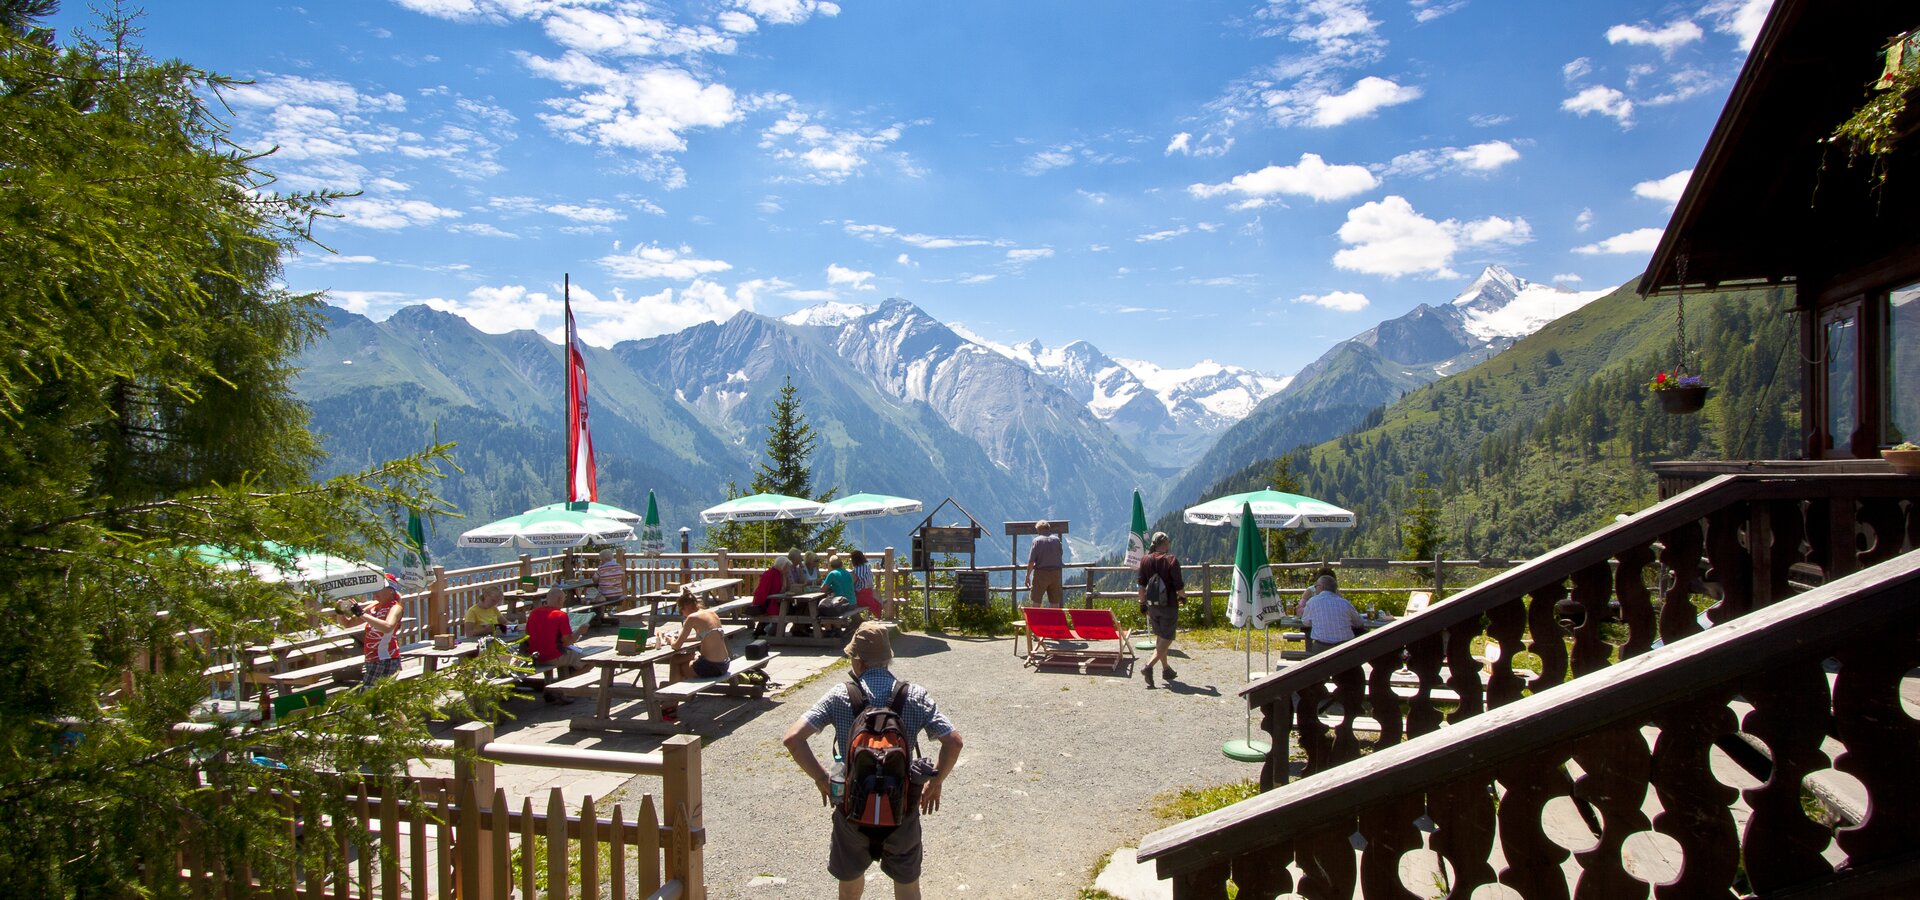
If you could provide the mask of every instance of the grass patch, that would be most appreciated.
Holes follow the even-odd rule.
[[[1179,821],[1187,820],[1256,796],[1259,792],[1258,782],[1251,780],[1204,788],[1185,788],[1155,797],[1152,812],[1158,818]]]

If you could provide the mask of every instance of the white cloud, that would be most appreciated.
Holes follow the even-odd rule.
[[[1704,34],[1701,28],[1690,20],[1681,19],[1673,22],[1662,28],[1654,28],[1646,24],[1636,25],[1618,24],[1608,29],[1605,35],[1610,44],[1625,44],[1654,47],[1669,56],[1680,47],[1703,38]]]
[[[503,230],[491,224],[482,222],[456,223],[448,227],[448,231],[455,233],[494,238],[518,239],[520,235]]]
[[[626,215],[609,208],[568,204],[555,204],[547,207],[547,212],[578,222],[598,224],[607,224],[626,220]]]
[[[604,65],[575,50],[569,50],[557,60],[528,55],[522,59],[532,73],[584,91],[577,96],[549,99],[546,105],[555,111],[539,116],[550,129],[570,141],[613,149],[663,154],[685,150],[685,133],[702,128],[717,128],[739,120],[742,114],[733,91],[723,84],[705,82],[687,70],[668,65],[642,65],[619,68]]]
[[[870,240],[891,239],[922,249],[950,249],[974,247],[1010,247],[1011,242],[1001,239],[991,239],[968,236],[939,236],[920,233],[902,233],[892,226],[847,221],[842,223],[843,230],[849,234]]]
[[[992,274],[970,274],[957,279],[956,284],[969,285],[986,283],[996,279],[998,275]]]
[[[1576,284],[1582,282],[1583,278],[1580,275],[1571,273],[1555,274],[1550,280],[1554,283]]]
[[[1052,258],[1055,254],[1054,249],[1049,247],[1039,248],[1018,248],[1007,251],[1006,258],[1008,262],[1015,265],[1023,265],[1039,259]]]
[[[1189,186],[1188,192],[1196,198],[1204,199],[1231,193],[1255,199],[1264,199],[1280,195],[1306,196],[1318,201],[1338,200],[1376,188],[1380,182],[1366,167],[1358,165],[1329,165],[1317,154],[1303,152],[1298,163],[1291,166],[1270,165],[1260,170],[1239,175],[1222,184],[1194,184]]]
[[[613,277],[629,279],[647,279],[662,278],[682,281],[729,270],[733,267],[725,261],[694,258],[690,247],[683,245],[677,248],[651,244],[638,246],[627,252],[611,254],[600,258],[599,262]]]
[[[1620,91],[1606,86],[1597,85],[1588,87],[1562,102],[1561,108],[1584,117],[1592,112],[1613,118],[1623,127],[1631,126],[1634,103]]]
[[[1420,97],[1423,93],[1419,87],[1403,86],[1391,80],[1367,75],[1344,93],[1314,97],[1311,123],[1317,126],[1328,127],[1371,116],[1382,108],[1409,102]]]
[[[716,16],[716,22],[724,30],[738,34],[745,34],[754,32],[758,30],[758,21],[751,16],[744,13],[729,10],[720,12]]]
[[[1593,72],[1593,63],[1588,57],[1581,57],[1570,61],[1562,66],[1563,79],[1571,83],[1584,78]]]
[[[617,56],[670,56],[704,52],[731,53],[735,50],[734,39],[729,35],[704,27],[686,27],[646,15],[647,7],[634,5],[607,9],[593,9],[575,6],[554,6],[547,11],[542,25],[548,37],[561,46],[589,53]]]
[[[1716,0],[1701,8],[1700,15],[1714,19],[1714,31],[1734,36],[1738,44],[1737,49],[1743,52],[1749,50],[1757,39],[1759,33],[1771,8],[1773,0]]]
[[[897,265],[905,267],[917,267],[918,263],[911,259],[908,253],[902,252],[897,257],[895,261]]]
[[[464,300],[451,300],[443,298],[429,298],[424,303],[431,308],[463,317],[477,329],[490,334],[536,329],[543,317],[560,317],[562,310],[560,298],[539,292],[531,292],[522,285],[481,286],[470,291]],[[584,295],[584,289],[577,289]]]
[[[791,299],[799,300],[805,302],[814,302],[831,301],[839,299],[839,294],[835,291],[827,289],[795,289],[782,292],[782,296]]]
[[[1395,157],[1382,171],[1388,175],[1432,175],[1444,172],[1490,173],[1520,158],[1520,154],[1509,142],[1496,140],[1461,148],[1449,147],[1414,151]]]
[[[1090,202],[1096,205],[1101,205],[1106,203],[1108,199],[1108,195],[1102,192],[1096,192],[1083,189],[1076,189],[1076,193]]]
[[[1361,293],[1346,291],[1335,291],[1320,295],[1304,294],[1292,299],[1293,303],[1306,303],[1341,312],[1356,312],[1366,309],[1370,304],[1369,299]]]
[[[1055,169],[1072,165],[1076,161],[1071,147],[1060,147],[1038,152],[1029,157],[1022,165],[1022,171],[1029,175],[1037,175]]]
[[[856,290],[874,290],[875,286],[868,283],[874,276],[873,272],[856,270],[835,264],[830,264],[827,269],[828,283],[832,285],[843,285],[850,286]]]
[[[1137,242],[1146,243],[1163,241],[1190,233],[1190,229],[1184,225],[1176,228],[1137,235],[1134,239]]]
[[[378,258],[368,255],[355,255],[322,254],[313,256],[300,258],[306,263],[318,265],[357,265],[370,264],[378,262]]]
[[[797,166],[800,180],[816,183],[835,183],[843,181],[868,165],[872,158],[900,138],[905,126],[899,123],[871,132],[849,129],[834,130],[813,122],[810,115],[798,110],[789,110],[786,115],[762,132],[760,146],[770,151],[773,157]]]
[[[325,292],[324,301],[332,305],[359,315],[368,315],[379,309],[391,309],[402,305],[409,297],[405,293],[385,291],[358,291],[331,289]]]
[[[1671,205],[1676,205],[1691,177],[1692,169],[1676,172],[1663,178],[1640,182],[1634,185],[1633,192],[1638,197],[1659,201]]]
[[[1409,0],[1415,22],[1424,23],[1429,22],[1463,8],[1467,4],[1466,0],[1413,0]]]
[[[1524,219],[1493,216],[1463,223],[1452,219],[1436,221],[1418,213],[1404,197],[1392,195],[1351,209],[1337,236],[1350,247],[1337,251],[1332,260],[1338,268],[1391,277],[1422,273],[1437,278],[1458,277],[1449,266],[1453,256],[1461,247],[1514,245],[1531,241],[1531,227]]]
[[[1583,208],[1575,218],[1575,228],[1577,232],[1583,233],[1590,229],[1595,219],[1595,215],[1590,208]]]
[[[341,201],[333,206],[334,211],[340,213],[346,224],[378,230],[395,230],[431,224],[439,221],[460,218],[463,214],[456,210],[445,209],[425,200],[407,200],[377,197],[358,197]]]
[[[1629,254],[1650,253],[1656,248],[1663,233],[1662,228],[1642,228],[1613,236],[1596,243],[1575,247],[1572,252],[1588,255],[1609,254]]]
[[[1474,126],[1480,128],[1496,127],[1511,122],[1512,116],[1504,114],[1475,114],[1469,117],[1469,122]]]
[[[841,10],[839,4],[826,0],[736,0],[734,5],[763,21],[776,24],[800,24],[816,14],[826,17],[837,16]]]
[[[1176,153],[1183,155],[1191,155],[1190,139],[1192,134],[1186,132],[1181,132],[1172,137],[1162,154],[1170,156]]]

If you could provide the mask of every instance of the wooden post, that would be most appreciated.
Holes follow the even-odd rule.
[[[530,554],[521,554],[519,557],[519,572],[517,577],[520,579],[526,579],[534,577],[532,558]]]
[[[1436,547],[1434,561],[1434,603],[1445,598],[1445,582],[1444,567],[1440,550]]]
[[[428,636],[448,633],[448,585],[444,566],[436,565],[433,569],[433,580],[428,592],[428,617],[429,625]]]
[[[715,577],[722,578],[731,578],[731,562],[728,548],[721,548],[715,551],[716,571]]]
[[[1210,627],[1213,623],[1213,588],[1211,580],[1212,562],[1202,562],[1202,573],[1203,623]]]
[[[703,829],[701,738],[693,735],[676,735],[669,738],[661,748],[666,770],[663,776],[664,815],[674,826],[671,847],[666,856],[665,878],[681,880],[686,889],[685,896],[691,898],[705,898],[703,849],[693,842],[693,832]]]
[[[897,611],[895,605],[895,591],[897,586],[896,555],[895,548],[888,546],[883,550],[883,590],[881,594],[883,617],[889,619],[897,618]]]
[[[692,574],[690,540],[690,529],[683,527],[680,531],[681,543],[680,549],[682,556],[681,563],[682,585],[692,582]]]
[[[471,803],[473,808],[461,808],[458,820],[462,826],[457,835],[456,878],[459,894],[465,900],[495,900],[491,875],[494,865],[494,841],[484,833],[485,825],[480,824],[478,803],[495,798],[495,764],[484,760],[473,762],[462,760],[455,763],[456,795],[464,806]],[[463,751],[478,754],[494,737],[493,726],[483,722],[469,722],[456,727],[453,737],[455,745]]]

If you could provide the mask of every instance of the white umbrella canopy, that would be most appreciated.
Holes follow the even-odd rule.
[[[1231,495],[1208,501],[1186,509],[1183,518],[1186,523],[1212,526],[1239,525],[1243,506],[1250,506],[1256,527],[1264,529],[1315,528],[1350,528],[1356,525],[1354,512],[1310,497],[1268,489]]]
[[[914,499],[868,493],[857,493],[823,503],[819,512],[808,518],[809,522],[818,523],[910,514],[922,511],[923,503]]]
[[[625,523],[581,512],[562,509],[536,511],[499,520],[463,533],[456,542],[457,547],[544,549],[576,547],[585,544],[607,544],[631,541],[635,536],[633,529]]]
[[[232,571],[248,571],[261,582],[282,583],[313,590],[327,601],[373,593],[389,584],[383,570],[368,563],[349,560],[322,553],[269,543],[263,547],[269,554],[289,560],[249,558],[212,546],[195,547],[194,551],[202,560],[215,567]]]
[[[605,519],[609,519],[629,525],[637,525],[643,522],[643,516],[618,507],[592,501],[580,501],[549,504],[527,510],[529,514],[533,513],[555,511],[567,511],[582,512]]]
[[[739,497],[706,509],[700,513],[701,522],[708,524],[728,522],[796,520],[819,514],[822,504],[815,501],[784,495],[767,493]]]

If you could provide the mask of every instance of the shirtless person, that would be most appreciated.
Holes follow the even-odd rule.
[[[731,658],[723,627],[716,612],[702,607],[700,599],[690,591],[683,589],[677,600],[682,619],[679,633],[671,646],[675,652],[670,665],[671,679],[677,681],[690,677],[707,678],[723,676],[730,670]],[[675,721],[678,704],[662,705],[661,713],[669,721]],[[682,652],[690,642],[694,645],[692,649]]]

